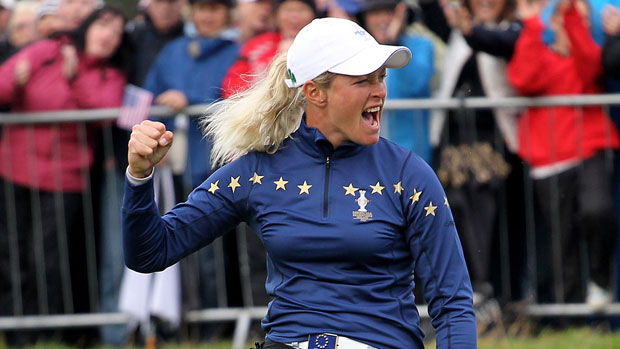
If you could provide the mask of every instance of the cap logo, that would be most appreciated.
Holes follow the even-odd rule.
[[[364,36],[366,35],[366,31],[365,31],[361,29],[357,29],[354,33],[354,34]]]
[[[290,79],[294,85],[295,83],[296,85],[296,80],[295,76],[291,70],[290,67],[287,71]]]

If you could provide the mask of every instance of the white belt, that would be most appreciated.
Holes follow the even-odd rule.
[[[313,335],[309,336],[309,339],[310,340],[291,344],[295,348],[303,349],[314,348],[321,349],[325,348],[348,349],[376,349],[369,345],[352,339],[347,337],[325,333],[323,334]],[[335,345],[333,344],[335,341]]]

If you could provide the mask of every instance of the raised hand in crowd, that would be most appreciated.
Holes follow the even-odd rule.
[[[407,8],[405,2],[399,2],[396,6],[394,11],[394,15],[386,31],[387,38],[387,42],[393,43],[396,42],[401,33],[403,28],[406,24]]]
[[[612,5],[609,4],[604,7],[602,15],[602,19],[603,29],[606,34],[614,36],[620,33],[620,9]]]
[[[15,84],[20,87],[24,87],[30,78],[31,66],[29,61],[24,59],[20,61],[16,64],[14,72],[15,76]]]
[[[129,174],[137,178],[143,178],[149,176],[154,166],[162,160],[172,145],[173,137],[173,133],[167,130],[163,123],[146,120],[132,128],[131,136],[128,145],[128,150]]]
[[[517,0],[517,15],[520,19],[525,20],[525,19],[540,15],[545,5],[545,1],[535,0]]]
[[[167,106],[175,110],[181,110],[188,106],[189,104],[188,100],[186,96],[182,91],[170,89],[160,94],[156,99],[156,104]]]
[[[461,0],[440,0],[440,3],[449,26],[454,29],[457,29],[467,36],[471,34],[474,25],[471,13]]]
[[[79,61],[77,51],[74,45],[63,45],[61,49],[61,53],[63,61],[62,70],[63,75],[67,80],[71,80],[76,77]]]

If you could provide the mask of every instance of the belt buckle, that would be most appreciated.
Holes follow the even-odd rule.
[[[309,335],[308,340],[308,349],[336,349],[338,345],[338,336],[334,334],[324,333],[320,334]]]

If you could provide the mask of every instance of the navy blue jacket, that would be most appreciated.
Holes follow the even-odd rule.
[[[287,139],[275,154],[252,152],[221,168],[190,194],[187,202],[178,205],[161,218],[153,201],[152,183],[135,186],[127,182],[123,210],[123,232],[126,264],[140,273],[159,271],[211,242],[241,221],[247,221],[260,236],[268,253],[267,291],[274,298],[262,323],[268,340],[280,342],[306,341],[308,334],[328,332],[347,336],[378,348],[423,348],[423,333],[419,325],[419,315],[414,302],[414,272],[423,284],[424,294],[437,336],[437,348],[476,348],[476,327],[472,305],[472,290],[461,247],[447,199],[432,169],[412,152],[383,139],[370,147],[348,143],[334,150],[318,129],[307,127],[303,121],[300,129]]]

